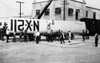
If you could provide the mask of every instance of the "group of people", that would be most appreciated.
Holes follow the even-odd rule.
[[[7,40],[6,42],[8,43],[9,41],[9,35],[10,37],[9,32],[9,28],[8,30],[6,25],[5,23],[2,29],[0,29],[0,40],[4,40],[4,36],[6,36]],[[60,42],[60,44],[64,44],[65,43],[64,38],[65,40],[65,35],[63,31],[62,30],[58,30],[57,35],[58,39]],[[24,41],[22,42],[27,42],[28,40],[27,30],[23,31],[21,31],[19,37],[21,42]],[[49,42],[49,41],[53,42],[54,38],[53,30],[51,30],[47,37],[47,41]],[[36,44],[39,44],[40,36],[40,32],[38,31],[34,34],[36,39],[35,38]],[[84,42],[86,38],[89,39],[89,32],[87,29],[85,34],[85,32],[83,29],[83,35],[82,33],[83,39]],[[96,32],[95,37],[95,47],[98,47],[98,44],[99,36]],[[68,41],[70,44],[72,35],[71,31],[68,31],[68,36],[67,34],[68,38]],[[13,39],[12,39],[15,43],[16,41],[16,33],[13,33]],[[30,37],[30,36],[29,35],[29,37]],[[32,36],[32,38],[33,38],[33,37]]]
[[[83,36],[82,34],[83,38],[83,40],[84,42],[86,38],[89,39],[89,31],[87,29],[85,34],[85,31],[83,29]],[[95,33],[95,47],[99,47],[98,46],[99,34],[97,33]]]
[[[24,32],[22,30],[19,35],[20,42],[27,42],[27,33],[26,29]],[[12,41],[15,42],[16,42],[16,33],[14,32],[10,34],[9,31],[9,29],[6,30],[6,35],[7,39],[6,42],[9,43],[9,37],[12,36],[13,37]]]
[[[65,40],[65,36],[63,31],[61,31],[60,34],[59,38],[60,42],[60,44],[65,43],[64,38]],[[69,44],[71,41],[71,33],[72,32],[68,31],[68,37],[67,35],[68,39]]]
[[[22,29],[21,32],[19,34],[19,41],[22,42],[28,42],[28,39],[30,42],[29,38],[30,38],[30,34],[28,34],[27,35],[27,30],[23,31]],[[37,38],[35,40],[37,45],[38,43],[39,45],[40,35],[39,31],[38,30],[35,34],[31,34],[32,36],[31,38]],[[9,29],[7,29],[6,32],[7,41],[5,42],[9,43],[9,37],[10,37],[9,33]],[[16,33],[14,33],[12,34],[13,38],[12,41],[14,42],[18,41],[16,39]],[[34,36],[35,36],[36,37],[34,37]]]
[[[65,40],[65,35],[63,31],[59,29],[57,32],[53,32],[53,30],[50,31],[50,33],[47,33],[47,41],[50,42],[51,41],[52,43],[54,39],[55,40],[58,36],[58,41],[60,41],[60,45],[61,44],[65,43],[64,38]],[[68,42],[71,42],[71,33],[72,32],[68,31]]]

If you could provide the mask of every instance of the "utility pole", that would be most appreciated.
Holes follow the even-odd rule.
[[[66,4],[70,4],[66,2],[68,1],[66,1],[64,0],[63,3],[63,19],[65,22],[65,16]]]
[[[21,4],[25,2],[17,1],[15,2],[20,4],[20,13],[19,14],[21,19],[21,15],[23,14],[21,11]]]

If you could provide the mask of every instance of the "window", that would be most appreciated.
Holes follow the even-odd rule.
[[[49,15],[49,10],[48,8],[45,12],[45,15]]]
[[[56,15],[61,14],[61,8],[59,7],[57,8],[55,8],[55,14],[58,14]]]
[[[93,12],[93,19],[96,19],[96,12]]]
[[[86,11],[86,17],[88,17],[88,11]]]
[[[0,26],[2,26],[2,22],[0,22]]]
[[[36,15],[39,15],[40,14],[40,10],[36,10]]]
[[[73,10],[74,9],[70,8],[68,10],[68,16],[73,16]]]
[[[79,15],[80,11],[79,9],[76,9],[76,14],[75,19],[78,20],[79,19]]]

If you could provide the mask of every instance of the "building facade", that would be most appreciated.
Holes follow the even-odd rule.
[[[74,0],[54,0],[50,5],[43,15],[41,19],[53,19],[58,20],[73,21],[78,21],[82,18],[87,18],[100,19],[100,9],[95,8],[88,6],[87,5],[85,1],[84,0],[80,1]],[[34,2],[33,5],[32,13],[32,17],[38,16],[43,8],[44,8],[48,1],[43,1],[41,2]]]

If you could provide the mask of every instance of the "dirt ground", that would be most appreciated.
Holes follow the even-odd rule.
[[[79,36],[77,37],[69,43],[68,40],[65,40],[65,44],[60,44],[60,41],[56,41],[50,42],[49,43],[46,41],[40,41],[40,43],[38,44],[35,43],[35,41],[27,42],[19,42],[13,43],[15,42],[6,43],[6,41],[0,41],[0,63],[100,63],[100,41],[99,39],[99,43],[98,47],[95,47],[94,44],[94,36],[91,36],[89,40],[83,41],[82,40],[81,35],[79,38]]]

